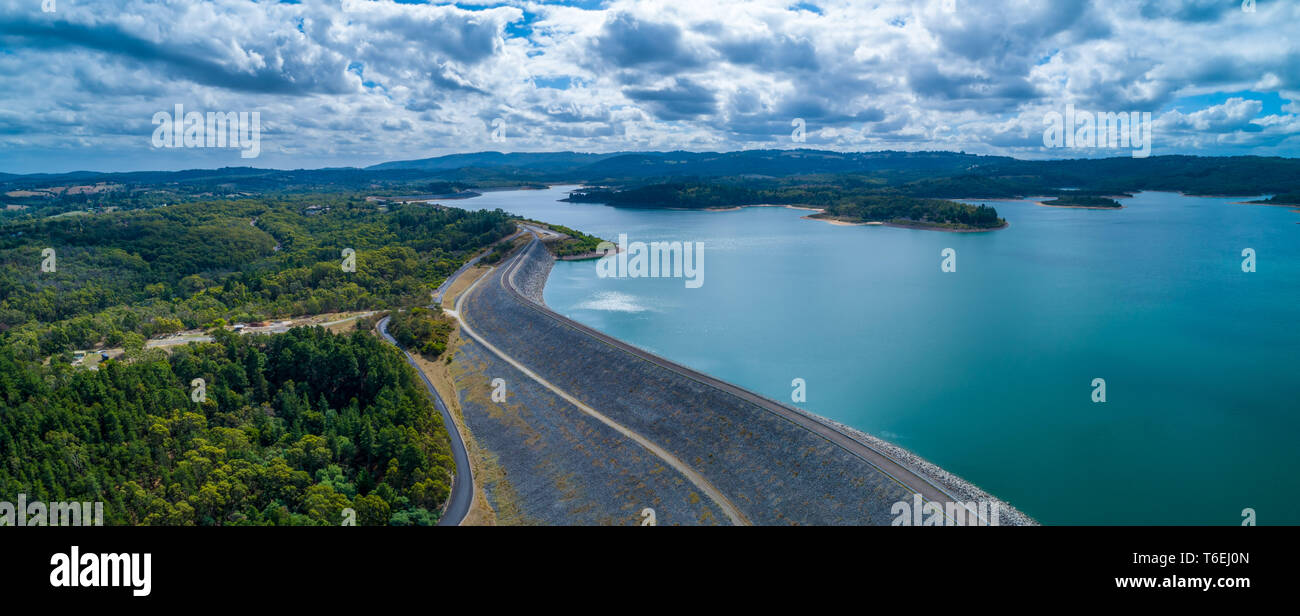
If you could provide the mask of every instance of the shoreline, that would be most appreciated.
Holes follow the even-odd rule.
[[[1121,205],[1117,207],[1088,206],[1070,205],[1054,205],[1043,202],[1035,201],[1030,201],[1038,206],[1045,207],[1063,209],[1078,209],[1101,210],[1119,210],[1124,209],[1128,206]]]
[[[681,211],[698,210],[718,212],[727,211],[737,211],[745,208],[756,207],[773,207],[797,210],[814,211],[821,212],[825,209],[813,206],[786,204],[748,204],[744,205],[717,207],[695,208],[664,208],[668,209]]]
[[[1011,518],[1011,523],[999,526],[1042,526],[1039,522],[1007,502],[983,490],[973,483],[950,472],[903,447],[840,422],[800,409],[806,415],[836,428],[869,446],[894,459],[920,476],[948,490],[951,494],[968,502],[978,502],[983,501],[998,505],[999,517],[1005,515]]]
[[[814,212],[818,213],[799,217],[804,220],[818,221],[838,226],[879,226],[904,229],[949,232],[956,233],[980,233],[1001,230],[1009,227],[1009,222],[1005,221],[997,227],[983,228],[950,228],[922,223],[914,224],[904,224],[881,221],[867,221],[859,222],[843,220],[827,216],[818,217],[825,213],[825,209],[813,206],[786,204],[752,204],[736,206],[699,208],[655,208],[682,211],[701,211],[718,212],[737,211],[745,208],[758,207],[778,207],[795,210]]]
[[[1235,205],[1253,205],[1273,207],[1296,208],[1300,208],[1300,204],[1276,203],[1269,203],[1261,201],[1257,201],[1253,202],[1249,201],[1231,202]]]
[[[573,255],[557,256],[553,255],[557,261],[578,261],[599,259],[605,256],[605,253],[595,252],[590,252]],[[614,251],[613,251],[608,254],[618,254],[617,246]]]
[[[950,472],[903,447],[855,428],[804,409],[758,397],[829,427],[877,452],[960,501],[971,502],[988,502],[997,506],[1000,526],[1039,526],[1038,522],[1009,503],[983,490],[973,483]],[[552,258],[539,267],[529,269],[518,290],[519,294],[551,313],[556,314],[544,301],[543,292],[553,268],[555,257],[546,251]],[[721,382],[746,392],[743,387],[717,378]],[[627,345],[639,348],[627,341],[609,336]],[[663,358],[676,365],[681,365],[668,358]],[[694,371],[688,367],[682,367],[689,371]]]
[[[1252,196],[1260,196],[1257,194],[1238,194],[1234,195],[1228,194],[1195,194],[1182,191],[1175,191],[1178,195],[1195,198],[1240,198]],[[1157,191],[1153,190],[1152,192],[1169,192],[1167,191]]]
[[[1278,203],[1272,203],[1261,201],[1236,201],[1229,203],[1233,205],[1246,205],[1255,206],[1276,207],[1287,208],[1294,213],[1300,214],[1300,204]],[[1300,225],[1300,222],[1295,223]]]
[[[819,217],[819,215],[801,216],[801,219],[819,221],[838,226],[874,226],[904,229],[958,233],[979,233],[990,232],[1004,229],[1010,226],[1009,222],[1005,221],[999,226],[987,228],[952,228],[925,224],[925,223],[912,224],[878,221],[868,221],[860,222],[848,221],[830,217]]]

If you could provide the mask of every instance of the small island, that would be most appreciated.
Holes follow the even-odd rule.
[[[1267,199],[1246,202],[1250,204],[1257,204],[1296,207],[1300,205],[1300,193],[1285,193],[1281,194],[1277,194]]]
[[[1082,195],[1064,195],[1049,201],[1038,202],[1040,205],[1051,207],[1077,208],[1090,209],[1120,209],[1124,207],[1121,203],[1113,199],[1105,197]]]
[[[985,231],[999,229],[1007,226],[1007,222],[998,216],[996,209],[987,205],[974,206],[947,200],[892,196],[880,196],[851,199],[825,206],[822,212],[805,217],[810,219],[833,221],[850,224],[875,224],[907,228],[954,231]]]
[[[919,198],[868,185],[822,182],[764,188],[753,188],[733,183],[691,182],[671,182],[627,188],[596,187],[573,191],[565,201],[577,203],[598,203],[621,207],[680,209],[728,210],[749,206],[783,206],[810,209],[816,212],[804,218],[842,224],[870,224],[943,231],[986,231],[1004,228],[1008,223],[998,216],[996,209],[986,205],[974,206],[945,199]]]

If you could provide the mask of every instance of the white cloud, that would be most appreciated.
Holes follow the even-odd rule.
[[[189,108],[260,111],[268,128],[258,166],[351,165],[482,149],[607,151],[629,149],[788,147],[792,117],[807,121],[808,146],[847,149],[949,149],[1028,156],[1055,155],[1033,145],[1044,113],[1074,102],[1080,108],[1153,111],[1168,135],[1155,152],[1251,153],[1257,150],[1293,155],[1300,84],[1300,50],[1284,30],[1300,18],[1300,3],[1260,2],[1254,15],[1223,9],[1223,2],[956,0],[956,12],[946,13],[940,0],[873,4],[852,0],[816,2],[821,14],[782,1],[614,0],[594,9],[526,1],[402,5],[388,0],[305,0],[301,5],[235,0],[148,2],[143,0],[61,1],[56,17],[40,13],[38,1],[0,0],[0,106],[0,170],[17,170],[21,160],[94,168],[222,165],[219,152],[170,152],[163,158],[149,148],[151,114],[181,102]],[[1281,112],[1263,117],[1260,102],[1241,95],[1181,111],[1166,111],[1183,97],[1252,91],[1281,93]],[[491,121],[499,116],[508,123],[506,144],[490,141]]]

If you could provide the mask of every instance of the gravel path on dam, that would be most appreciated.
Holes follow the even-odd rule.
[[[728,519],[683,476],[647,450],[567,402],[469,338],[458,347],[453,375],[465,422],[481,446],[493,455],[504,476],[484,478],[483,487],[502,524],[609,525],[637,525],[642,522],[641,511],[647,507],[654,509],[657,525],[727,525]],[[505,379],[505,403],[491,400],[494,378]]]
[[[893,519],[892,504],[911,500],[912,491],[865,460],[805,428],[731,394],[635,356],[558,321],[505,289],[501,277],[508,267],[495,268],[464,300],[461,316],[491,344],[579,400],[648,439],[686,463],[718,489],[754,524],[840,524],[889,525]],[[514,277],[518,289],[537,299],[552,262],[541,243],[534,242],[516,258],[524,259]]]

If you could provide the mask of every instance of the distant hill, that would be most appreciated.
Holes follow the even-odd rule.
[[[392,161],[366,167],[365,170],[384,170],[403,169],[433,171],[443,171],[470,168],[488,169],[492,168],[509,167],[545,172],[568,171],[619,155],[618,153],[601,154],[566,152],[512,153],[490,152],[456,154],[416,160]]]
[[[751,150],[721,153],[668,152],[649,152],[618,155],[589,165],[576,171],[586,179],[645,177],[665,177],[686,175],[708,177],[752,175],[778,177],[798,175],[891,172],[906,170],[918,172],[952,174],[967,172],[971,169],[1000,163],[1015,162],[1011,158],[973,155],[949,152],[842,152],[802,149],[788,150]]]
[[[164,187],[181,187],[191,190],[226,192],[246,191],[255,192],[329,189],[360,190],[392,184],[406,184],[431,179],[431,174],[426,171],[403,169],[372,171],[356,168],[330,168],[310,170],[281,170],[244,167],[229,167],[217,169],[201,169],[177,171],[155,171],[104,173],[82,171],[59,174],[36,174],[0,176],[0,186],[8,190],[26,188],[101,182],[130,185]]]
[[[240,167],[169,172],[98,173],[81,171],[63,174],[0,175],[0,188],[7,190],[98,182],[166,188],[190,194],[208,192],[213,194],[320,191],[324,190],[432,192],[478,188],[565,183],[630,186],[679,180],[722,179],[735,183],[839,177],[838,182],[888,186],[918,198],[1042,196],[1064,188],[1076,188],[1098,196],[1125,194],[1138,190],[1184,191],[1193,194],[1251,195],[1300,192],[1300,159],[1246,156],[1232,157],[1163,156],[1034,161],[954,152],[840,152],[804,149],[722,152],[619,152],[602,154],[570,152],[479,152],[383,163],[371,167],[281,170]]]
[[[816,174],[864,173],[901,170],[957,173],[987,165],[1015,161],[1007,157],[980,156],[948,152],[840,152],[805,149],[788,150],[750,150],[731,152],[620,152],[600,154],[566,152],[544,153],[514,153],[486,152],[450,155],[424,159],[387,162],[365,168],[369,170],[407,169],[442,172],[501,169],[517,169],[519,173],[589,180],[613,178],[661,177],[687,175],[700,176],[733,176],[750,174],[776,177]]]

